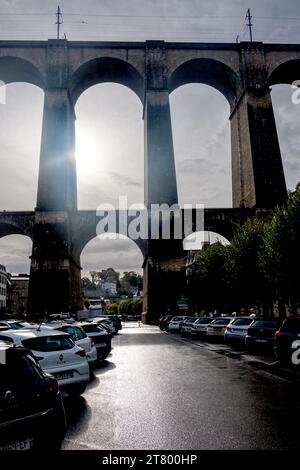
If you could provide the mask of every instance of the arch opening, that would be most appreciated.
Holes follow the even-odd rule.
[[[177,88],[183,85],[195,83],[199,83],[213,87],[222,93],[228,101],[231,106],[236,98],[239,80],[237,75],[230,67],[219,61],[211,59],[203,59],[195,59],[187,61],[176,68],[169,78],[168,83],[169,90],[172,92]]]
[[[0,210],[32,210],[36,205],[39,159],[42,124],[44,93],[41,89],[34,85],[26,83],[13,83],[6,86],[6,96],[5,105],[0,105],[0,117],[1,125],[0,132],[1,154],[0,191]]]
[[[269,83],[272,91],[272,101],[275,119],[278,135],[281,151],[282,161],[288,190],[294,190],[300,179],[300,169],[299,165],[300,143],[299,121],[300,115],[300,90],[295,86],[291,87],[295,80],[299,80],[300,74],[300,60],[289,60],[277,66],[272,72],[269,79]]]
[[[111,204],[118,210],[119,196],[126,196],[129,205],[143,202],[144,198],[143,189],[144,184],[143,179],[144,168],[143,147],[144,136],[143,132],[142,109],[141,104],[134,93],[126,87],[113,83],[105,83],[90,88],[83,93],[79,99],[76,106],[77,119],[76,124],[76,156],[78,191],[78,204],[80,209],[97,209],[100,204]]]
[[[189,84],[176,89],[170,96],[170,100],[176,168],[179,200],[179,204],[203,204],[207,207],[232,207],[231,145],[229,116],[230,112],[228,103],[222,94],[217,90],[209,86],[201,84]]]
[[[0,264],[6,267],[6,272],[17,275],[20,274],[29,274],[30,270],[30,257],[32,253],[32,240],[28,236],[14,233],[16,234],[12,234],[2,235],[0,239]]]
[[[41,72],[37,68],[37,67],[27,60],[16,57],[6,56],[0,58],[0,80],[7,84],[18,82],[22,82],[34,85],[44,90],[44,81]]]
[[[103,57],[91,60],[83,64],[75,71],[71,81],[70,88],[72,97],[75,103],[81,94],[86,90],[94,85],[106,82],[111,82],[126,86],[134,92],[140,99],[143,103],[144,95],[144,83],[143,79],[137,70],[130,64],[120,59],[114,58]]]
[[[94,238],[87,243],[84,248],[81,255],[81,265],[82,269],[81,273],[82,283],[84,294],[91,298],[99,296],[105,296],[109,290],[110,297],[118,297],[122,289],[120,285],[120,277],[126,273],[136,273],[140,280],[142,275],[143,257],[142,251],[134,241],[123,235],[119,234],[107,233],[99,237]],[[111,276],[108,276],[107,280],[103,279],[103,283],[98,290],[95,289],[96,285],[94,279],[95,273],[104,272],[110,272]],[[108,284],[104,285],[106,281]]]

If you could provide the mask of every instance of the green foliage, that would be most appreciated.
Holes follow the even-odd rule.
[[[141,315],[143,307],[143,299],[139,297],[137,298],[131,299],[127,299],[123,301],[119,304],[119,314],[125,316],[136,316]]]
[[[255,219],[249,220],[238,230],[228,246],[223,246],[218,242],[201,251],[192,269],[189,285],[191,299],[194,306],[199,309],[212,310],[216,309],[227,313],[244,308],[255,307],[256,311],[267,314],[272,314],[274,302],[278,302],[281,307],[281,315],[285,314],[284,305],[289,305],[291,312],[295,313],[300,301],[300,185],[298,185],[296,191],[289,194],[287,202],[283,205],[276,208],[270,220]]]
[[[106,311],[108,315],[118,315],[119,313],[119,305],[115,303],[111,303],[106,305]]]

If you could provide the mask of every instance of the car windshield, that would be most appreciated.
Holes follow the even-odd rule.
[[[246,326],[251,324],[253,320],[252,318],[236,318],[231,324],[231,325],[238,326]]]
[[[23,340],[22,344],[29,349],[34,351],[47,352],[57,351],[64,350],[72,349],[74,347],[74,343],[70,336],[64,335],[53,335],[51,336],[44,336],[31,338]]]
[[[281,329],[282,332],[291,333],[300,333],[300,318],[290,318],[286,320],[285,321],[282,326]]]
[[[278,326],[278,321],[276,320],[269,320],[265,319],[267,320],[255,320],[253,324],[252,323],[252,328],[277,328]]]
[[[212,322],[212,325],[226,325],[232,320],[227,318],[226,318],[223,318],[215,320]]]

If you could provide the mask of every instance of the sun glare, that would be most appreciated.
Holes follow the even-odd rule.
[[[87,131],[82,131],[78,130],[76,137],[76,149],[75,154],[77,165],[77,170],[81,175],[88,176],[93,174],[97,165],[97,161],[99,161],[99,155],[100,151],[98,147],[95,139],[92,134]]]

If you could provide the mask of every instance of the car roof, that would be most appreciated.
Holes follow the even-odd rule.
[[[41,327],[40,329],[36,328],[28,329],[12,330],[14,331],[8,330],[1,332],[4,333],[6,337],[7,336],[14,338],[15,337],[23,339],[27,339],[37,337],[43,337],[51,335],[55,336],[59,336],[67,334],[48,327]]]

